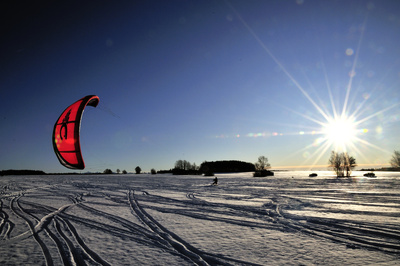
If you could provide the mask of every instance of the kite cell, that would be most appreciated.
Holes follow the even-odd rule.
[[[86,106],[89,105],[95,107],[99,104],[99,97],[95,95],[89,95],[77,101],[64,110],[64,111],[60,116],[55,124],[52,138],[54,151],[62,165],[71,169],[84,169],[85,165],[82,156],[80,145],[80,125],[83,112]]]

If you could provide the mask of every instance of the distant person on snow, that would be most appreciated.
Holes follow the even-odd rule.
[[[212,185],[217,185],[218,181],[218,179],[219,178],[215,177]]]

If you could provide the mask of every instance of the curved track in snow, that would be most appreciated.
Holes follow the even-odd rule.
[[[292,205],[299,205],[299,200],[290,202],[290,200],[283,205],[276,203],[272,203],[272,208],[270,213],[274,213],[278,223],[280,223],[292,229],[308,234],[328,239],[334,241],[346,244],[349,248],[365,248],[375,250],[379,250],[396,254],[400,254],[400,229],[398,225],[394,224],[386,223],[384,227],[378,225],[370,222],[366,222],[359,218],[357,220],[303,216],[296,214],[291,214],[289,209],[293,209]],[[319,212],[326,212],[332,214],[339,212],[343,215],[344,211],[332,210],[319,210]],[[357,214],[363,216],[368,216],[369,212],[361,211],[360,213],[353,211],[350,213],[353,215]],[[373,214],[384,218],[389,213],[377,212]],[[390,214],[391,216],[400,217],[400,207],[399,214]],[[300,205],[306,205],[311,206],[310,203],[304,202]]]
[[[393,265],[400,258],[400,191],[398,179],[356,180],[278,178],[256,178],[219,175],[219,186],[208,186],[210,180],[204,177],[192,176],[177,177],[168,175],[152,176],[139,175],[87,176],[78,176],[15,177],[11,180],[0,180],[0,264],[26,264],[34,260],[35,264],[56,265],[108,265],[131,264],[214,265],[314,264],[384,263]]]

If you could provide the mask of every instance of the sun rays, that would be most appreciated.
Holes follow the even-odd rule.
[[[335,118],[328,118],[328,122],[323,126],[322,132],[325,136],[327,142],[331,144],[335,147],[335,150],[340,150],[347,151],[347,146],[351,145],[355,140],[357,132],[355,121],[352,117],[348,117],[345,115]]]
[[[367,127],[374,119],[392,109],[399,106],[399,103],[395,103],[384,108],[375,107],[376,111],[365,112],[364,108],[367,104],[372,105],[377,102],[371,103],[370,97],[358,97],[363,101],[356,103],[355,101],[358,91],[354,89],[356,73],[367,23],[368,13],[359,29],[359,35],[356,49],[348,48],[343,51],[344,55],[348,58],[352,58],[351,66],[347,77],[348,79],[343,86],[345,94],[344,99],[339,100],[334,97],[334,91],[329,80],[330,73],[326,70],[323,57],[321,53],[319,62],[323,73],[322,77],[325,81],[325,88],[318,88],[321,90],[327,90],[328,97],[323,104],[319,96],[311,96],[308,89],[302,85],[300,80],[296,79],[273,52],[267,46],[234,7],[228,2],[227,2],[230,7],[243,25],[266,53],[275,63],[284,74],[294,85],[308,101],[313,108],[314,112],[306,114],[293,108],[283,107],[313,123],[315,128],[307,132],[304,129],[295,134],[304,135],[311,135],[315,136],[314,141],[300,150],[294,152],[290,157],[298,156],[300,154],[306,154],[303,158],[303,164],[311,167],[321,163],[326,164],[324,160],[326,156],[331,150],[348,152],[360,157],[365,162],[369,162],[368,158],[360,149],[361,146],[378,150],[388,154],[392,152],[382,148],[369,142],[366,137],[371,130]],[[254,137],[262,136],[267,137],[273,137],[274,135],[264,133],[249,136]],[[310,86],[313,87],[312,81],[303,73]],[[281,134],[279,135],[291,135],[293,134]]]

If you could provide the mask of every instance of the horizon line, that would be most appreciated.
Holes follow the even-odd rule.
[[[278,170],[284,169],[288,169],[286,168],[293,169],[308,169],[310,170],[316,168],[324,168],[327,170],[329,170],[329,165],[327,164],[325,165],[306,165],[288,166],[279,166],[269,168],[271,169],[280,169]],[[385,164],[357,164],[356,168],[359,167],[386,167],[391,166],[391,165],[387,163]]]

